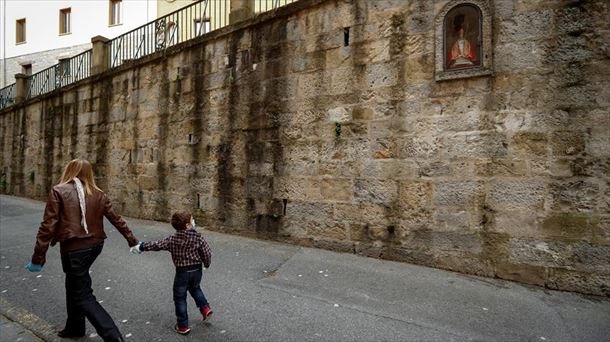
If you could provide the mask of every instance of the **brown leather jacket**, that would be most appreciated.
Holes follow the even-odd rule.
[[[137,240],[132,233],[123,219],[113,211],[111,202],[104,192],[97,191],[86,197],[86,218],[89,234],[87,234],[81,224],[81,213],[76,188],[73,182],[56,185],[49,194],[42,223],[38,231],[36,244],[32,258],[32,264],[44,264],[46,260],[46,253],[50,243],[51,247],[60,241],[61,253],[87,248],[100,243],[106,238],[103,225],[103,218],[106,217],[118,230],[128,242],[130,247],[137,245]]]

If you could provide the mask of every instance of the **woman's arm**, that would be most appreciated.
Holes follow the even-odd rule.
[[[114,212],[110,199],[109,199],[105,193],[103,199],[104,211],[104,215],[111,223],[123,236],[127,240],[130,247],[132,247],[136,245],[138,241],[128,227],[126,223],[122,218],[122,217]]]
[[[37,239],[33,255],[31,260],[31,264],[44,265],[46,261],[46,253],[50,244],[55,236],[56,231],[59,220],[60,200],[59,196],[55,190],[51,190],[46,205],[42,221],[38,231],[36,239]]]

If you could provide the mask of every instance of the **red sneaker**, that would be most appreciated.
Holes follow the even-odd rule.
[[[202,310],[201,308],[201,313],[204,321],[206,321],[210,320],[211,317],[210,317],[213,313],[212,309],[209,306],[205,306]]]
[[[176,332],[182,335],[188,335],[191,329],[188,327],[180,327],[177,323],[174,328]]]

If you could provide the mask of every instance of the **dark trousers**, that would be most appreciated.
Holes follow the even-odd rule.
[[[175,310],[177,318],[177,324],[181,327],[188,327],[187,298],[187,290],[193,298],[200,311],[205,307],[209,305],[207,300],[200,286],[202,275],[201,265],[196,265],[194,266],[180,267],[176,269],[173,287],[173,297],[175,305]]]
[[[97,301],[91,288],[92,282],[89,272],[91,266],[101,252],[104,244],[101,244],[91,248],[70,252],[61,256],[63,270],[66,275],[65,281],[67,312],[67,318],[65,330],[74,335],[81,335],[85,333],[85,316],[95,328],[98,335],[105,341],[123,341],[121,333],[110,316]]]

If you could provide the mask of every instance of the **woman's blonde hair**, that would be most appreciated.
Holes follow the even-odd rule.
[[[70,182],[73,178],[78,177],[84,185],[86,195],[91,195],[94,190],[102,191],[96,184],[93,176],[93,172],[92,167],[89,161],[82,159],[74,159],[67,164],[64,169],[60,182],[60,184],[64,184]]]

